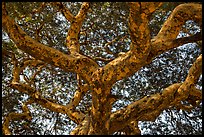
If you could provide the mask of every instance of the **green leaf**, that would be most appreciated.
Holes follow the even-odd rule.
[[[26,17],[25,20],[25,22],[32,22],[32,18],[30,17]]]

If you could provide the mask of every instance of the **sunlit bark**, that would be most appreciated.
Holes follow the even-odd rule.
[[[26,34],[14,21],[14,20],[9,17],[6,10],[5,4],[2,4],[2,25],[10,37],[16,44],[18,48],[34,57],[35,58],[39,60],[41,60],[45,62],[63,69],[64,70],[68,72],[71,71],[71,72],[75,72],[85,79],[85,80],[90,81],[90,78],[93,72],[99,66],[94,61],[87,57],[79,54],[77,53],[69,55],[67,55],[53,48],[51,48],[36,41],[27,35]]]
[[[176,39],[183,24],[188,20],[193,20],[202,25],[202,4],[182,4],[175,8],[170,15],[155,38],[150,39],[150,32],[148,28],[149,18],[154,11],[162,5],[162,3],[156,2],[151,3],[135,2],[129,4],[130,11],[129,16],[129,33],[131,38],[130,51],[124,54],[119,56],[101,68],[94,60],[86,56],[80,54],[80,50],[79,37],[81,28],[89,8],[89,3],[83,3],[77,15],[73,16],[68,9],[59,2],[55,2],[50,4],[57,7],[69,22],[70,20],[71,25],[67,33],[66,41],[67,47],[71,53],[68,55],[42,44],[28,36],[15,22],[8,14],[6,10],[6,4],[2,3],[2,26],[9,36],[15,43],[18,48],[27,53],[37,60],[26,60],[21,66],[13,54],[13,62],[14,66],[11,87],[21,92],[29,95],[35,102],[52,111],[65,114],[78,125],[71,133],[72,135],[79,134],[113,134],[114,132],[121,131],[127,134],[141,134],[138,125],[138,121],[154,121],[160,115],[163,110],[175,107],[179,109],[191,109],[194,107],[188,107],[181,104],[181,101],[188,101],[192,106],[196,106],[198,101],[202,100],[202,92],[194,87],[202,73],[202,55],[199,56],[190,69],[186,80],[182,83],[174,83],[166,88],[160,93],[145,97],[132,103],[124,108],[112,113],[111,110],[113,102],[113,95],[111,95],[111,89],[114,83],[124,78],[131,76],[144,66],[150,63],[158,55],[186,43],[193,42],[201,40],[202,33],[198,33],[193,36]],[[40,91],[35,89],[31,85],[20,82],[20,73],[29,65],[34,67],[38,64],[49,64],[61,68],[67,72],[77,72],[79,83],[81,78],[86,81],[86,84],[79,84],[79,88],[69,103],[65,106],[51,101],[41,95]],[[92,106],[86,114],[75,109],[83,98],[83,95],[89,90],[91,91],[92,99]],[[3,128],[4,134],[11,134],[9,130],[9,121],[16,120],[13,116],[20,118],[26,117],[28,119],[32,118],[28,114],[27,108],[25,113],[19,114],[9,114],[4,123]],[[33,75],[34,79],[38,72]],[[114,102],[118,99],[114,97]]]

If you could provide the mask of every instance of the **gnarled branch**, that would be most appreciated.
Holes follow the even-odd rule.
[[[71,105],[69,108],[66,106],[62,105],[52,102],[45,98],[41,96],[40,91],[36,90],[28,85],[27,84],[23,84],[15,82],[12,82],[11,85],[11,87],[17,90],[26,94],[30,95],[35,102],[39,104],[45,108],[49,109],[54,112],[62,113],[63,114],[67,114],[70,119],[74,121],[74,122],[78,124],[83,120],[84,116],[85,115],[81,112],[74,110],[73,111]]]
[[[7,12],[6,9],[6,5],[4,2],[2,5],[2,24],[5,30],[8,34],[11,39],[16,43],[17,47],[32,56],[37,59],[58,67],[61,68],[66,71],[70,72],[75,72],[81,76],[84,80],[90,81],[90,77],[97,67],[98,69],[98,64],[94,61],[87,57],[76,53],[72,55],[67,55],[53,48],[44,45],[34,40],[30,37],[16,24],[14,20],[9,17]]]

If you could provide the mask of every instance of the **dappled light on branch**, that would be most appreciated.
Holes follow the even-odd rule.
[[[3,122],[2,130],[4,135],[51,135],[67,134],[74,135],[124,135],[159,134],[163,135],[170,134],[202,134],[201,112],[202,108],[202,56],[201,52],[202,46],[202,4],[198,2],[193,3],[175,2],[53,2],[2,2],[2,9],[2,89],[2,117]],[[144,123],[152,121],[153,125]],[[166,124],[163,119],[167,119]]]

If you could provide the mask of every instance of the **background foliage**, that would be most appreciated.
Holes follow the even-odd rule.
[[[192,64],[201,52],[199,47],[199,43],[191,43],[171,50],[155,58],[152,63],[144,67],[132,76],[117,82],[112,88],[112,94],[123,95],[123,98],[115,103],[113,107],[113,111],[119,109],[140,98],[159,92],[166,87],[174,83],[184,81]],[[80,53],[94,58],[98,57],[112,59],[116,58],[120,52],[126,52],[129,50],[130,38],[128,32],[128,21],[129,7],[125,3],[117,2],[92,2],[91,8],[81,29],[80,41],[81,45],[80,49]],[[43,9],[40,9],[42,2],[10,2],[6,4],[9,13],[28,35],[46,45],[57,49],[68,54],[69,52],[66,47],[65,42],[66,35],[70,25],[56,8],[46,3]],[[187,112],[167,109],[159,116],[155,122],[144,122],[140,121],[140,128],[143,134],[163,135],[170,134],[202,134],[202,104],[191,112]],[[31,123],[26,123],[26,121],[15,121],[11,123],[12,134],[42,134],[46,135],[53,134],[68,134],[76,125],[66,116],[58,113],[52,112],[34,103],[29,106],[33,118]],[[36,77],[35,84],[36,88],[41,90],[43,96],[50,99],[54,100],[58,103],[66,105],[74,94],[77,87],[76,74],[72,73],[66,73],[59,68],[48,65],[46,65],[41,73]],[[10,58],[9,58],[2,53],[2,120],[9,112],[21,112],[21,104],[30,98],[27,95],[12,89],[9,86],[12,76],[12,72],[13,66]],[[156,35],[167,18],[175,7],[182,2],[167,2],[153,14],[149,23],[152,38]],[[20,63],[26,58],[31,56],[17,49],[14,43],[8,37],[6,33],[2,29],[2,48],[7,51],[14,53]],[[183,27],[178,37],[187,36],[194,34],[201,30],[194,21],[188,21]],[[74,15],[76,15],[81,5],[81,2],[67,2],[62,3],[67,6]],[[85,111],[90,104],[90,94],[85,94],[83,103],[81,100],[78,110]],[[36,68],[31,68],[27,67],[23,73],[29,78],[33,73],[37,71]],[[198,89],[202,89],[202,75],[197,85]],[[99,60],[98,63],[102,66],[107,63]],[[106,44],[113,40],[116,40],[110,44]],[[36,30],[42,27],[39,33]],[[41,12],[36,12],[39,8]],[[120,134],[119,132],[114,134]]]

